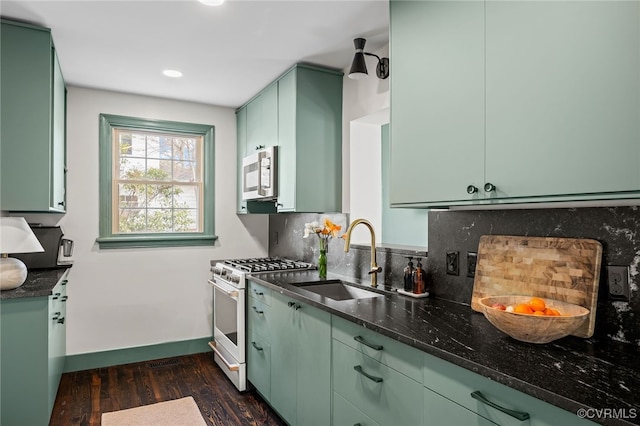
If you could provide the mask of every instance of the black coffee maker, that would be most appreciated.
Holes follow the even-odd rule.
[[[73,262],[66,258],[72,257],[73,252],[73,241],[69,239],[65,239],[61,227],[57,226],[43,226],[34,224],[30,224],[32,230],[44,249],[45,252],[17,254],[13,254],[10,256],[22,260],[26,266],[28,270],[37,269],[46,269],[69,265]]]

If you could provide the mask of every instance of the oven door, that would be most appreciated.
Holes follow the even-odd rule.
[[[216,346],[224,348],[222,352],[232,356],[234,359],[226,359],[229,365],[245,363],[245,290],[236,287],[219,278],[214,278],[213,284],[214,292],[214,307],[213,311],[214,323],[214,338]]]

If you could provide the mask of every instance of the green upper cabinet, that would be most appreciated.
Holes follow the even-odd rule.
[[[246,107],[239,109],[236,113],[237,137],[237,213],[242,214],[247,213],[246,207],[248,203],[243,198],[242,175],[242,160],[246,154],[247,140],[247,108]]]
[[[242,174],[238,173],[238,200],[239,212],[266,213],[276,212],[324,212],[341,211],[342,159],[342,72],[308,65],[298,64],[289,70],[260,93],[247,104],[238,110],[238,154],[243,143],[240,130],[241,120],[246,118],[245,156],[262,146],[277,145],[278,191],[277,201],[254,201],[246,204],[242,210]],[[241,111],[245,111],[246,117],[241,117]],[[238,167],[242,164],[239,156]]]
[[[2,20],[0,32],[0,88],[2,95],[0,101],[1,168],[0,209],[9,211],[56,212],[65,213],[66,89],[49,29],[42,28],[6,20]]]
[[[442,2],[391,0],[391,48],[395,72],[391,74],[391,204],[400,207],[633,198],[640,196],[640,6],[637,2],[524,2],[480,1]]]
[[[445,202],[469,199],[467,185],[482,186],[484,175],[484,56],[483,50],[484,7],[482,2],[466,1],[392,1],[391,6],[391,28],[390,49],[392,53],[391,92],[391,154],[389,199],[392,205],[410,205],[430,201]]]
[[[279,169],[278,212],[341,212],[342,159],[342,73],[308,66],[298,65],[285,74],[279,81],[278,125],[279,129],[279,154],[278,165]]]

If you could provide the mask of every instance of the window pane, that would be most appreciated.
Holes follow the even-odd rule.
[[[136,157],[146,157],[146,140],[145,135],[141,134],[131,133],[131,139],[132,147],[130,155]]]
[[[132,155],[132,138],[131,133],[125,133],[121,132],[117,135],[119,135],[119,152],[121,156],[128,156]]]
[[[197,209],[198,205],[198,199],[197,195],[198,189],[196,186],[180,186],[176,185],[174,188],[174,201],[173,208],[182,208]]]
[[[196,209],[174,209],[174,232],[198,232],[198,214]]]
[[[173,217],[173,213],[172,209],[169,208],[165,209],[148,209],[147,228],[147,232],[172,232]]]
[[[171,208],[172,206],[174,187],[171,185],[146,185],[147,201],[147,208]]]
[[[134,158],[120,157],[119,174],[119,178],[122,179],[132,180],[135,179],[140,179],[144,177],[145,165],[145,158]]]
[[[174,161],[173,164],[173,180],[183,182],[194,182],[198,180],[198,178],[196,174],[197,172],[196,162],[190,161]]]
[[[146,203],[145,185],[119,184],[118,187],[119,209],[128,208],[135,208],[137,207],[144,208]]]
[[[173,159],[177,160],[192,161],[196,161],[197,143],[196,139],[190,138],[173,138]]]
[[[147,159],[147,179],[154,180],[168,181],[171,180],[172,168],[171,160]]]
[[[146,210],[136,209],[119,209],[119,233],[132,233],[145,232],[147,227],[146,224]]]

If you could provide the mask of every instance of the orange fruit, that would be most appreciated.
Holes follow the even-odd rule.
[[[542,311],[534,311],[533,314],[535,316],[545,316],[544,312]]]
[[[531,314],[534,312],[532,308],[527,304],[519,304],[514,308],[514,312],[524,314]]]
[[[545,311],[546,307],[545,301],[541,298],[534,297],[529,301],[528,305],[532,308],[533,311]]]
[[[550,316],[558,316],[560,315],[558,311],[554,309],[550,308],[546,308],[544,312],[545,315]]]

